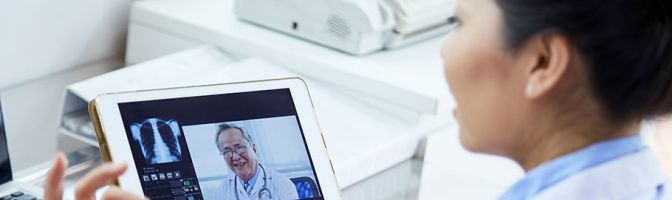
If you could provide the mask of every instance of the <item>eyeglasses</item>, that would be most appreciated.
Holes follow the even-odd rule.
[[[232,157],[234,152],[239,155],[241,155],[248,152],[247,147],[246,145],[237,145],[236,147],[235,145],[232,151],[230,148],[226,148],[222,151],[220,151],[220,155],[221,155],[228,159]]]

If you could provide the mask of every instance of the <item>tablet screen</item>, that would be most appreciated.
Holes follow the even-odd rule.
[[[144,194],[151,199],[322,199],[322,192],[297,114],[295,106],[289,89],[271,90],[204,96],[121,103],[118,105],[130,147]]]

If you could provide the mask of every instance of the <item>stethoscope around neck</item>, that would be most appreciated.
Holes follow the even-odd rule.
[[[261,167],[263,174],[263,180],[264,182],[261,190],[257,193],[258,195],[258,199],[273,199],[272,193],[270,191],[267,187],[267,175],[264,167],[260,164],[257,164]],[[236,176],[234,176],[234,192],[237,200],[239,200],[239,196],[238,195],[239,191],[237,189],[237,183],[238,183],[237,179],[240,179]],[[266,197],[267,198],[262,198],[262,197]],[[253,188],[255,187],[253,186],[252,186]]]

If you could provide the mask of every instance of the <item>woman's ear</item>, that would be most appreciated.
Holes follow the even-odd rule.
[[[550,34],[532,38],[529,42],[525,54],[527,54],[528,61],[525,69],[527,74],[527,84],[525,90],[525,96],[530,99],[536,99],[548,94],[549,91],[558,86],[561,79],[568,71],[571,57],[571,53],[569,41],[564,36],[557,34]]]

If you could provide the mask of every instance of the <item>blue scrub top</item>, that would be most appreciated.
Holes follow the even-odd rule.
[[[615,198],[624,199],[672,199],[670,192],[672,185],[662,172],[652,153],[643,143],[639,135],[635,135],[596,143],[585,148],[558,158],[541,165],[534,169],[505,192],[500,198],[505,200],[514,199],[558,199],[562,198],[599,199],[611,199]]]

